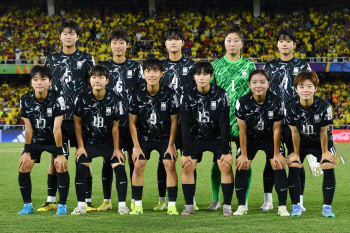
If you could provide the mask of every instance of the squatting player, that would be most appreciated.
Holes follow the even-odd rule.
[[[128,112],[129,99],[130,99],[133,92],[146,82],[144,81],[142,75],[142,68],[140,64],[135,61],[127,59],[125,55],[126,51],[129,47],[129,35],[123,30],[119,29],[117,30],[112,30],[109,35],[109,45],[113,54],[113,59],[105,61],[105,62],[101,64],[109,70],[109,81],[106,88],[112,90],[123,98],[123,106],[124,114],[119,123],[120,145],[121,149],[127,152],[130,171],[130,179],[131,181],[134,168],[131,156],[133,147],[132,140],[129,129]],[[104,160],[102,171],[102,179],[104,198],[103,204],[97,208],[97,211],[102,211],[112,209],[111,198],[111,192],[113,177],[113,172],[108,160]],[[134,203],[132,199],[131,209],[133,209]]]
[[[59,35],[62,45],[62,51],[48,56],[44,65],[50,69],[52,76],[52,80],[51,89],[56,91],[65,98],[66,106],[66,112],[64,116],[62,125],[63,143],[64,154],[69,155],[69,150],[68,141],[71,147],[77,147],[76,137],[75,135],[73,114],[74,102],[76,98],[80,93],[89,91],[87,81],[89,77],[89,71],[94,65],[94,58],[89,54],[76,49],[76,43],[82,30],[78,23],[71,21],[66,21],[61,24],[59,30]],[[56,201],[57,179],[56,172],[52,159],[48,172],[48,193],[47,202],[37,211],[47,211],[57,208]],[[92,211],[96,210],[91,203],[92,179],[91,170],[87,174],[88,178],[87,199],[88,211]]]
[[[23,215],[34,213],[31,198],[31,193],[32,189],[30,173],[35,163],[40,163],[40,159],[42,152],[46,151],[53,154],[54,161],[54,165],[58,173],[58,187],[60,199],[58,203],[57,215],[63,215],[67,214],[67,209],[66,204],[69,188],[70,181],[68,172],[67,159],[63,153],[62,144],[62,136],[61,127],[66,107],[63,97],[59,97],[56,92],[50,90],[51,80],[52,77],[50,71],[46,67],[34,66],[30,73],[32,86],[34,90],[25,94],[21,98],[21,113],[24,119],[25,125],[25,144],[23,152],[19,162],[19,172],[18,181],[23,200],[25,204],[24,207],[18,214]]]
[[[236,160],[236,193],[238,201],[238,209],[232,215],[240,215],[247,214],[247,208],[245,204],[248,181],[247,173],[252,161],[259,150],[263,150],[275,173],[275,185],[279,200],[278,214],[281,216],[290,216],[286,208],[286,204],[288,188],[288,183],[285,168],[285,157],[280,153],[281,139],[281,128],[283,116],[283,103],[281,99],[268,90],[270,82],[268,77],[264,70],[253,70],[249,76],[249,84],[251,91],[247,94],[239,99],[236,104],[236,115],[239,128],[240,144],[240,153]]]
[[[73,210],[72,215],[78,215],[86,213],[86,172],[90,165],[92,159],[100,156],[107,160],[114,170],[116,177],[116,187],[118,194],[119,205],[118,210],[118,214],[127,214],[131,211],[126,207],[127,183],[127,176],[125,170],[125,157],[120,149],[119,132],[118,124],[123,114],[123,110],[122,99],[111,90],[106,90],[105,87],[109,80],[108,75],[109,71],[105,67],[97,65],[92,68],[90,72],[90,83],[92,88],[89,92],[79,95],[75,102],[74,115],[75,129],[77,138],[78,146],[75,157],[76,161],[76,170],[75,185],[78,202],[78,206]]]
[[[181,158],[183,191],[186,205],[182,215],[187,215],[194,214],[193,198],[195,187],[194,171],[198,162],[201,161],[203,152],[208,151],[213,152],[221,173],[221,185],[224,197],[223,210],[223,215],[232,215],[231,203],[232,199],[234,185],[233,180],[231,147],[229,132],[229,123],[230,101],[226,92],[215,84],[209,82],[213,77],[214,70],[212,66],[209,62],[198,62],[193,66],[192,71],[197,85],[192,90],[188,90],[183,96],[181,100],[182,127],[182,133],[184,150]]]
[[[296,45],[296,33],[290,28],[280,30],[276,35],[275,38],[280,55],[280,59],[275,59],[271,62],[267,62],[264,68],[271,80],[270,89],[274,94],[282,98],[285,105],[290,101],[297,96],[294,86],[294,79],[298,73],[304,70],[311,70],[308,64],[304,60],[298,59],[293,57],[293,50]],[[267,158],[263,174],[264,192],[264,203],[260,208],[260,210],[267,211],[273,209],[272,193],[274,181],[274,172]],[[282,141],[286,146],[289,154],[293,152],[293,147],[290,129],[284,121],[282,124]],[[301,182],[301,206],[304,212],[306,210],[303,206],[303,195],[305,184],[305,171],[303,167],[300,174]]]
[[[214,69],[214,75],[211,82],[216,84],[227,92],[230,100],[230,139],[236,143],[237,150],[239,150],[239,131],[235,113],[235,106],[238,99],[249,92],[248,77],[251,71],[256,69],[254,63],[242,57],[241,56],[240,51],[243,46],[243,33],[238,25],[233,25],[230,30],[227,31],[224,38],[224,43],[226,51],[226,55],[223,57],[212,62]],[[212,191],[213,199],[211,204],[208,208],[208,210],[217,210],[220,206],[220,171],[214,158],[214,161],[211,172]],[[251,182],[251,168],[248,175],[249,177],[249,184],[247,192],[246,204],[248,204],[249,189]]]
[[[143,74],[146,80],[147,84],[143,86],[133,94],[130,101],[129,118],[129,126],[134,145],[133,157],[134,165],[134,171],[132,179],[132,197],[135,201],[135,207],[130,214],[135,215],[139,215],[143,213],[142,200],[142,195],[144,183],[143,174],[147,161],[150,157],[151,151],[155,150],[159,152],[159,156],[165,167],[167,177],[166,181],[169,201],[167,211],[168,215],[177,215],[179,214],[176,208],[176,203],[178,187],[178,179],[175,166],[177,158],[177,153],[174,145],[177,127],[177,115],[179,104],[177,97],[174,91],[168,87],[160,84],[159,81],[163,74],[161,61],[157,59],[148,59],[143,64]]]
[[[312,71],[303,71],[296,76],[294,80],[295,89],[299,96],[286,105],[286,121],[291,129],[294,151],[288,156],[287,161],[289,168],[289,174],[288,181],[290,196],[293,206],[291,216],[299,216],[303,213],[300,204],[300,174],[303,162],[307,154],[311,154],[315,156],[320,164],[324,174],[322,187],[323,195],[323,208],[322,215],[326,217],[335,217],[331,210],[331,206],[334,196],[336,183],[334,169],[336,159],[335,155],[335,151],[331,129],[328,127],[332,122],[332,111],[331,107],[327,101],[318,97],[314,96],[318,86],[319,80],[316,73]]]

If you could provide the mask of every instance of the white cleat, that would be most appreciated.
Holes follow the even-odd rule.
[[[221,206],[219,201],[215,200],[214,200],[208,208],[209,211],[217,211]]]
[[[247,214],[247,210],[246,205],[239,205],[237,210],[232,214],[236,216],[240,216],[246,214]]]
[[[273,204],[268,202],[264,202],[264,203],[259,209],[259,210],[264,211],[268,211],[273,209]]]
[[[79,215],[86,214],[86,206],[85,208],[83,207],[79,207],[79,206],[75,208],[71,213],[71,215]]]
[[[118,213],[121,215],[128,215],[130,213],[130,209],[129,211],[128,207],[124,206],[122,206],[118,208]]]
[[[278,214],[283,217],[288,216],[290,216],[290,213],[287,211],[286,206],[278,206]]]

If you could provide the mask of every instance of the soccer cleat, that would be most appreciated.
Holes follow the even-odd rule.
[[[287,211],[286,206],[278,206],[278,214],[283,217],[288,216],[290,216],[289,212]]]
[[[162,201],[159,201],[158,205],[155,207],[154,208],[155,212],[156,211],[166,210],[167,209],[166,202]]]
[[[184,209],[181,214],[182,215],[190,215],[195,213],[194,206],[192,205],[185,205]]]
[[[292,211],[291,216],[295,216],[300,217],[302,213],[302,211],[300,205],[293,205],[293,207]]]
[[[246,205],[239,205],[237,210],[232,214],[236,216],[241,216],[245,214],[247,214],[247,210]]]
[[[79,215],[86,214],[86,208],[83,207],[79,207],[79,206],[75,208],[71,213],[71,215]]]
[[[43,206],[36,210],[39,212],[44,212],[52,210],[56,210],[57,208],[57,204],[52,202],[46,202]]]
[[[124,206],[122,206],[118,208],[118,213],[121,215],[128,215],[130,213],[130,209],[129,211],[128,207]]]
[[[26,215],[34,213],[34,210],[32,205],[27,203],[25,203],[23,208],[19,213],[18,211],[18,215]]]
[[[67,215],[67,206],[65,205],[58,204],[56,215]]]
[[[264,203],[259,209],[259,210],[264,211],[268,211],[273,209],[273,204],[269,202],[264,202]]]
[[[101,206],[100,205],[97,209],[97,211],[101,211],[112,210],[112,206],[111,202],[107,201],[104,201]]]
[[[233,214],[231,205],[223,205],[223,215],[226,216],[231,216]]]
[[[87,202],[86,205],[86,211],[90,212],[91,211],[97,211],[97,208],[93,206],[94,205],[90,202]]]
[[[169,206],[167,212],[167,214],[172,215],[179,215],[179,211],[178,213],[176,206]]]
[[[133,199],[131,202],[131,209],[132,211],[135,207],[135,201]]]
[[[143,207],[141,206],[135,206],[133,210],[128,214],[131,215],[139,215],[143,214]]]
[[[335,215],[333,214],[330,206],[327,206],[323,207],[322,215],[325,217],[335,217]]]
[[[221,206],[219,201],[215,200],[214,201],[213,200],[211,204],[207,209],[210,211],[214,211],[218,210]]]
[[[306,208],[302,205],[300,205],[302,212],[306,212]]]
[[[193,202],[194,210],[197,211],[199,210],[198,206],[197,206],[195,201]]]

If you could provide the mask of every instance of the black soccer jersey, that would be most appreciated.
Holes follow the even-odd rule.
[[[273,143],[273,126],[274,122],[279,121],[283,119],[283,103],[281,99],[273,94],[273,93],[268,91],[266,97],[265,102],[260,106],[255,100],[252,92],[250,92],[239,99],[236,103],[236,108],[235,113],[236,117],[240,119],[245,121],[247,128],[247,139],[251,142],[256,144],[260,144]]]
[[[169,140],[170,136],[171,120],[170,116],[178,113],[179,102],[177,97],[173,90],[165,86],[161,85],[158,93],[154,96],[150,95],[147,89],[147,84],[136,91],[132,96],[130,101],[129,112],[132,114],[137,116],[136,122],[136,126],[139,140],[148,141],[165,141]]]
[[[194,139],[199,140],[213,140],[222,139],[224,146],[229,145],[229,118],[230,104],[228,94],[221,88],[215,84],[210,84],[210,89],[208,93],[204,95],[199,92],[196,87],[184,94],[181,100],[181,111],[183,115],[182,122],[183,140],[184,148],[188,148],[190,141]],[[225,148],[224,151],[229,151],[229,148]]]
[[[89,72],[91,68],[95,65],[94,58],[88,53],[82,52],[77,50],[72,54],[64,54],[62,51],[57,53],[52,54],[48,56],[45,62],[45,66],[49,68],[51,72],[53,78],[52,79],[51,89],[57,91],[60,95],[64,97],[67,106],[67,111],[64,117],[64,120],[74,120],[73,115],[74,102],[76,98],[80,93],[88,91],[88,84]]]
[[[317,147],[321,147],[320,138],[320,131],[322,127],[332,124],[332,111],[331,107],[327,101],[315,96],[314,98],[314,102],[310,108],[305,109],[301,106],[299,98],[291,101],[286,107],[286,121],[288,125],[295,126],[297,127],[300,133],[300,147],[306,146]],[[328,136],[328,140],[333,140],[331,130],[329,127],[327,132]]]
[[[265,63],[264,69],[269,76],[271,81],[270,84],[270,89],[273,93],[281,98],[284,102],[286,104],[294,98],[298,96],[295,90],[294,85],[294,80],[296,76],[302,71],[307,70],[311,71],[310,67],[305,61],[300,59],[293,58],[288,61],[283,61],[280,59],[274,59],[273,61]]]
[[[113,144],[113,138],[112,134],[113,122],[115,120],[120,120],[124,113],[122,102],[121,98],[111,90],[107,90],[105,97],[101,100],[97,100],[94,96],[91,89],[89,92],[82,94],[76,98],[74,111],[74,115],[82,118],[82,129],[84,145],[85,144],[110,145]]]
[[[101,64],[109,70],[109,82],[105,88],[110,89],[122,97],[123,101],[123,109],[125,110],[125,114],[120,121],[119,127],[129,127],[128,114],[128,110],[129,100],[133,92],[138,88],[145,83],[145,81],[142,75],[142,66],[135,61],[127,59],[124,63],[120,64],[115,63],[112,59],[105,62]]]
[[[53,131],[55,117],[60,116],[65,114],[66,109],[65,102],[63,98],[58,96],[56,92],[49,90],[46,99],[42,102],[38,102],[34,91],[29,92],[25,94],[21,97],[20,105],[21,109],[21,114],[24,118],[28,118],[32,126],[33,131],[32,138],[32,143],[49,145],[50,144],[56,144],[55,141]]]

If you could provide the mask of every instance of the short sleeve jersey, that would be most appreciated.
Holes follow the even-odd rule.
[[[189,93],[185,93],[181,100],[181,111],[190,113],[192,121],[190,125],[190,131],[192,139],[205,140],[212,140],[221,139],[220,118],[221,113],[228,115],[230,110],[230,103],[228,95],[224,90],[215,84],[211,84],[210,89],[208,93],[204,95],[199,92],[195,86]]]
[[[89,88],[88,84],[89,72],[91,68],[95,65],[94,58],[88,53],[82,52],[77,50],[72,54],[64,54],[62,51],[57,53],[52,54],[48,56],[45,62],[45,66],[49,68],[52,75],[52,79],[51,90],[54,90],[58,92],[61,97],[62,95],[65,99],[67,111],[64,117],[64,120],[74,120],[73,116],[74,102],[76,98],[80,93],[87,92]]]
[[[240,119],[245,121],[247,128],[247,139],[251,142],[257,144],[273,143],[273,126],[275,122],[282,120],[284,116],[283,103],[281,99],[272,93],[268,91],[266,97],[265,102],[260,105],[255,100],[252,92],[250,92],[244,96],[239,99],[236,104],[236,117]]]
[[[21,114],[24,118],[28,118],[32,126],[33,130],[32,139],[32,143],[46,145],[55,144],[55,141],[53,131],[55,117],[57,117],[65,114],[66,108],[65,102],[63,98],[58,96],[56,92],[49,90],[46,98],[43,102],[39,102],[35,96],[35,92],[33,91],[27,93],[22,96],[20,102]]]
[[[174,91],[168,87],[161,85],[158,93],[154,96],[150,95],[147,89],[147,85],[144,85],[138,90],[134,93],[130,101],[129,110],[130,113],[137,116],[136,122],[136,126],[138,135],[138,139],[144,141],[161,142],[169,140],[170,136],[171,120],[171,115],[177,114],[179,106],[179,101]]]
[[[214,69],[214,73],[213,78],[211,82],[216,84],[225,90],[229,96],[231,108],[230,109],[230,126],[231,128],[230,135],[232,139],[238,140],[239,136],[239,130],[235,114],[235,110],[236,102],[239,98],[248,93],[250,90],[248,82],[248,78],[251,71],[255,70],[256,68],[253,62],[249,60],[242,57],[237,61],[232,62],[228,60],[226,56],[223,57],[212,62]]]
[[[82,118],[82,132],[83,140],[84,144],[107,145],[113,145],[113,137],[112,133],[113,125],[113,121],[117,121],[121,119],[124,113],[122,102],[121,98],[111,90],[107,90],[105,96],[102,100],[97,100],[93,94],[91,89],[89,92],[82,94],[76,98],[74,111],[74,115]]]
[[[145,81],[142,75],[142,66],[138,62],[131,60],[127,59],[125,62],[120,64],[116,63],[112,60],[105,61],[102,66],[106,67],[109,71],[109,82],[105,88],[112,90],[122,98],[123,102],[123,108],[125,113],[119,123],[119,127],[129,127],[128,114],[129,104],[129,100],[131,97],[133,92],[146,82]]]

